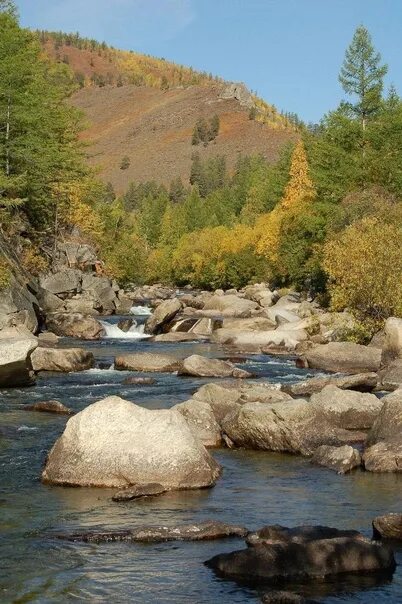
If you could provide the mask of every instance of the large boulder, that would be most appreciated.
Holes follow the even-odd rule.
[[[77,269],[66,268],[54,273],[49,273],[45,275],[41,275],[39,279],[40,286],[44,289],[47,290],[53,294],[61,294],[76,293],[81,291],[82,272]]]
[[[363,439],[362,433],[344,430],[333,425],[310,403],[302,399],[290,400],[274,404],[254,403],[247,403],[225,416],[221,424],[223,432],[238,446],[255,449],[311,455],[321,444],[337,446]]]
[[[392,361],[384,368],[379,372],[379,378],[380,386],[383,390],[392,391],[402,387],[402,359],[398,358]]]
[[[17,326],[25,327],[30,333],[35,333],[38,328],[37,312],[39,309],[39,304],[36,298],[22,279],[20,275],[11,274],[9,286],[1,289],[0,296],[0,330],[8,327]]]
[[[339,537],[300,542],[277,542],[260,544],[241,550],[218,555],[205,563],[223,577],[241,581],[246,580],[255,584],[264,584],[268,581],[297,581],[309,579],[313,580],[329,578],[339,575],[354,574],[364,574],[387,571],[391,574],[395,569],[396,565],[392,550],[381,544],[358,538]]]
[[[339,474],[344,474],[349,472],[355,468],[361,466],[361,457],[358,450],[348,445],[345,445],[341,447],[333,447],[324,445],[315,450],[312,457],[312,463],[334,470]]]
[[[160,304],[146,322],[145,327],[145,332],[151,334],[158,334],[162,332],[165,325],[171,321],[182,308],[181,302],[176,298],[164,301]]]
[[[175,372],[181,367],[181,362],[176,357],[167,355],[148,353],[138,353],[134,354],[127,354],[116,357],[114,364],[116,370],[123,370],[147,372]]]
[[[192,355],[184,359],[179,369],[179,375],[184,375],[200,377],[220,377],[225,378],[229,377],[240,378],[248,378],[252,377],[252,374],[244,370],[238,368],[233,364],[229,362],[215,359],[211,359],[200,355]]]
[[[396,359],[402,359],[402,318],[391,317],[387,319],[384,329],[384,333],[385,335],[382,352],[382,364],[387,365]]]
[[[321,369],[326,371],[339,372],[350,374],[369,372],[376,372],[380,369],[381,359],[381,350],[373,347],[369,347],[349,342],[329,342],[331,343],[320,345],[316,345],[306,351],[300,362],[305,366],[311,368]]]
[[[183,415],[187,422],[190,429],[195,436],[203,443],[205,447],[219,447],[222,442],[221,430],[211,407],[208,403],[198,400],[191,400],[175,405],[173,408]]]
[[[342,389],[353,390],[361,392],[370,392],[377,386],[378,376],[376,373],[365,373],[345,376],[327,376],[311,378],[307,380],[293,384],[283,385],[282,389],[287,392],[296,397],[302,397],[311,395],[322,391],[325,386],[332,385]]]
[[[112,487],[121,488],[135,484],[158,483],[167,489],[189,489],[213,486],[220,474],[220,467],[199,441],[194,437],[183,416],[175,410],[148,410],[118,397],[112,396],[89,406],[69,420],[63,434],[56,442],[49,454],[41,479],[46,483],[77,486]]]
[[[78,313],[66,313],[51,313],[46,318],[46,323],[48,330],[59,336],[70,337],[87,340],[95,340],[99,339],[105,335],[104,329],[101,323],[91,316]]]
[[[308,338],[307,334],[305,330],[296,330],[280,329],[264,331],[247,330],[232,328],[223,328],[215,331],[213,335],[213,341],[223,345],[234,347],[241,350],[258,351],[265,351],[269,354],[277,350],[290,351],[294,351],[298,344]]]
[[[32,353],[31,359],[32,363],[32,367],[35,372],[45,371],[62,372],[74,372],[86,370],[94,366],[95,359],[92,352],[79,348],[62,349],[39,347]]]
[[[0,388],[11,387],[17,387],[31,385],[33,382],[31,355],[38,345],[37,339],[33,337],[21,336],[23,337],[12,337],[8,338],[4,337],[0,338]]]
[[[67,267],[83,270],[93,270],[97,262],[96,250],[88,244],[81,243],[71,241],[73,242],[58,242],[56,248],[56,252],[54,260],[54,264],[60,269]]]
[[[63,300],[51,292],[40,287],[37,294],[37,298],[41,309],[46,313],[50,313],[54,312],[59,311],[64,308],[64,300]]]
[[[384,403],[380,413],[375,421],[367,439],[367,448],[364,453],[363,459],[366,470],[374,472],[402,472],[402,389],[383,398]]]
[[[373,527],[373,539],[390,539],[395,540],[402,541],[402,513],[392,513],[376,517],[373,521],[372,525]]]
[[[310,400],[310,404],[314,407],[317,414],[331,423],[331,425],[349,430],[369,430],[382,409],[383,402],[373,394],[340,389],[334,385],[328,385],[319,393],[313,395]]]
[[[84,274],[82,280],[82,291],[85,293],[87,301],[93,300],[93,308],[103,314],[111,314],[115,312],[116,308],[117,297],[116,294],[118,290],[115,286],[114,282],[110,279],[108,277],[90,274]]]
[[[235,295],[214,295],[207,300],[204,306],[204,311],[212,310],[223,316],[240,317],[250,317],[254,311],[258,310],[259,307],[257,303]]]

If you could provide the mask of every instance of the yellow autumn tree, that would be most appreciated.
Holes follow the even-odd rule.
[[[279,203],[270,213],[262,215],[256,222],[256,230],[258,239],[257,252],[266,257],[268,261],[273,273],[281,273],[280,262],[278,251],[280,246],[281,228],[282,223],[285,217],[291,214],[296,213],[306,204],[312,201],[316,195],[315,189],[309,174],[308,162],[304,145],[301,139],[296,145],[293,151],[289,173],[289,181],[285,189],[283,197]]]

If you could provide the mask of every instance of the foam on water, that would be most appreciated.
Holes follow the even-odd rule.
[[[100,321],[105,331],[105,335],[104,338],[123,339],[145,339],[151,337],[150,335],[144,333],[144,325],[137,325],[136,323],[126,332],[122,330],[116,325],[110,323],[104,320]]]

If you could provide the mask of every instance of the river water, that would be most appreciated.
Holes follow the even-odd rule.
[[[62,346],[85,346],[96,354],[97,368],[82,373],[41,375],[35,388],[0,390],[0,603],[105,602],[109,603],[172,604],[237,603],[258,602],[261,594],[257,589],[217,578],[202,562],[216,554],[244,547],[244,541],[237,539],[198,543],[170,543],[153,545],[68,543],[55,538],[56,533],[87,529],[125,529],[144,524],[174,524],[213,519],[242,524],[253,530],[267,524],[295,525],[309,523],[361,530],[369,537],[374,516],[402,509],[402,475],[377,475],[359,471],[346,476],[339,476],[328,470],[312,466],[307,459],[287,455],[224,449],[212,452],[223,468],[223,476],[213,489],[173,493],[134,502],[113,503],[112,490],[42,486],[39,478],[47,452],[64,429],[67,417],[25,411],[24,406],[35,401],[57,399],[77,411],[106,396],[115,394],[149,408],[166,408],[185,400],[206,381],[167,374],[156,375],[157,383],[151,386],[125,386],[121,383],[128,374],[111,369],[114,356],[120,352],[139,351],[163,352],[183,357],[194,353],[223,358],[225,352],[209,343],[159,344],[133,338],[118,339],[106,338],[97,342],[84,343],[63,339]],[[398,566],[392,581],[369,577],[347,579],[334,583],[291,586],[296,590],[325,603],[402,603],[402,567]],[[295,368],[292,359],[250,355],[241,366],[253,371],[261,378],[272,382],[295,381],[310,374]],[[397,561],[402,565],[402,547],[396,550]],[[117,323],[116,317],[107,320]]]

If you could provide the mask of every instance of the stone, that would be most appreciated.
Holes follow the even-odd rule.
[[[221,430],[219,425],[216,420],[211,406],[205,402],[197,400],[191,400],[175,405],[173,408],[183,415],[187,422],[190,429],[196,438],[207,448],[219,447],[222,443]]]
[[[61,294],[81,291],[82,274],[80,270],[68,268],[66,268],[56,272],[44,275],[40,275],[39,280],[40,285],[43,289],[47,290],[53,294]]]
[[[204,306],[204,311],[212,310],[223,316],[240,317],[250,317],[252,313],[258,309],[258,304],[250,300],[245,299],[235,295],[212,295],[206,302]]]
[[[91,274],[84,274],[82,281],[82,289],[88,299],[92,299],[93,301],[94,308],[103,314],[113,314],[116,309],[116,300],[117,302],[116,289],[112,281],[108,277]]]
[[[278,309],[276,305],[266,311],[267,317],[275,324],[280,325],[288,323],[297,322],[300,320],[300,317],[295,313],[281,306],[280,305]]]
[[[130,376],[123,380],[122,384],[125,385],[152,385],[156,383],[156,379],[149,377],[134,377]]]
[[[390,539],[395,540],[402,541],[402,513],[390,513],[385,515],[379,516],[374,519],[372,524],[373,528],[373,540],[384,539]]]
[[[402,472],[402,438],[395,438],[388,441],[380,442],[370,447],[364,452],[363,459],[365,470],[372,472],[390,472],[394,473],[398,472]]]
[[[264,331],[230,329],[222,328],[213,333],[213,341],[223,345],[231,346],[241,350],[258,351],[262,351],[270,355],[274,351],[280,350],[287,351],[294,351],[300,342],[306,340],[308,336],[305,330],[291,330],[280,329]]]
[[[134,485],[116,492],[114,496],[113,494],[112,500],[118,502],[125,501],[129,501],[140,498],[146,497],[157,496],[162,494],[166,492],[166,488],[158,483],[147,483],[149,484],[138,485]]]
[[[367,437],[367,447],[364,453],[363,458],[364,465],[366,470],[374,472],[402,472],[402,388],[383,398],[383,406]]]
[[[399,388],[402,388],[402,359],[399,358],[389,363],[384,369],[379,372],[379,377],[380,387],[385,390],[392,391]]]
[[[300,581],[308,579],[313,580],[331,578],[338,575],[355,574],[381,573],[386,571],[390,574],[394,572],[396,565],[393,553],[389,548],[378,543],[367,540],[348,538],[335,538],[310,541],[299,543],[293,542],[265,544],[257,545],[246,549],[218,555],[205,563],[221,576],[239,581],[246,580],[256,585],[265,583],[269,581]]]
[[[53,333],[49,331],[41,332],[38,336],[39,346],[47,347],[51,347],[57,345],[60,339],[60,337]]]
[[[164,334],[160,334],[153,337],[153,341],[158,342],[174,343],[187,342],[192,342],[200,340],[204,338],[193,333],[187,332],[171,332]]]
[[[0,388],[17,387],[32,385],[34,382],[32,370],[31,356],[38,345],[37,339],[33,337],[23,337],[0,338]]]
[[[135,324],[135,321],[131,318],[127,318],[129,319],[121,319],[117,324],[118,328],[124,332],[128,332]]]
[[[88,293],[83,295],[78,295],[73,298],[66,300],[64,304],[64,308],[66,312],[73,313],[80,313],[86,315],[96,316],[100,314],[95,308],[96,305],[99,306],[93,297],[88,296]]]
[[[366,540],[364,536],[359,532],[354,530],[347,530],[318,525],[302,525],[291,528],[279,525],[267,525],[256,531],[251,532],[247,535],[246,542],[249,546],[254,546],[262,544],[283,543],[304,543],[321,540],[344,538],[362,540]]]
[[[150,353],[137,353],[135,354],[129,354],[121,355],[115,358],[114,364],[115,370],[123,370],[147,372],[177,372],[181,365],[181,361],[173,356]]]
[[[201,318],[196,321],[193,326],[189,329],[189,333],[200,336],[207,336],[207,337],[211,336],[216,329],[221,328],[223,324],[222,318],[213,318],[204,317],[206,318]]]
[[[134,484],[159,483],[166,489],[193,489],[213,486],[220,475],[220,467],[200,442],[194,437],[183,416],[175,410],[149,410],[115,396],[111,396],[88,406],[69,420],[63,433],[49,453],[42,475],[42,482],[59,485],[125,488]]]
[[[220,94],[220,98],[225,99],[234,99],[238,101],[240,105],[249,109],[255,106],[254,100],[252,95],[248,89],[245,84],[240,82],[241,83],[231,83],[227,84]]]
[[[273,331],[276,327],[275,323],[274,323],[267,318],[262,316],[255,316],[257,317],[243,318],[231,318],[233,317],[224,318],[223,323],[223,329],[234,329],[244,331],[259,331],[257,332]]]
[[[304,597],[292,592],[286,591],[272,591],[264,594],[261,600],[262,604],[307,604],[313,602],[310,600],[306,600]]]
[[[19,266],[13,269],[10,265],[11,274],[9,286],[1,290],[0,303],[0,330],[6,327],[23,327],[32,333],[36,333],[38,326],[39,303],[31,291],[33,285],[30,281],[27,285],[28,277]],[[3,249],[2,242],[2,236],[0,233],[0,249]]]
[[[385,337],[382,349],[382,361],[383,365],[388,365],[396,359],[402,360],[402,318],[391,317],[386,320],[384,330]]]
[[[142,526],[130,530],[110,532],[91,532],[56,535],[60,539],[76,542],[100,543],[122,541],[127,542],[156,543],[172,541],[200,541],[220,539],[230,537],[244,537],[247,533],[247,529],[240,526],[228,524],[222,522],[209,520],[204,522],[169,527],[165,526]]]
[[[233,364],[222,360],[212,359],[198,355],[192,355],[184,359],[179,370],[179,375],[184,375],[200,377],[222,377],[247,378],[252,377],[252,374],[248,372],[238,368]]]
[[[149,334],[154,334],[156,335],[162,332],[165,325],[169,323],[177,314],[181,310],[182,306],[180,300],[176,298],[162,302],[148,319],[145,325],[145,332]]]
[[[328,385],[319,393],[315,394],[311,397],[310,402],[320,416],[331,423],[331,425],[349,430],[369,430],[382,409],[383,402],[373,394],[340,389],[336,386],[332,385]]]
[[[37,295],[38,302],[41,308],[45,313],[56,312],[64,307],[64,301],[60,298],[51,292],[43,288],[39,288]]]
[[[58,242],[56,250],[55,264],[61,268],[68,267],[77,268],[81,270],[93,269],[97,261],[96,252],[90,245],[76,242]]]
[[[335,372],[340,372],[348,374],[354,374],[370,372],[376,372],[380,369],[381,359],[381,350],[371,347],[361,345],[350,342],[332,342],[322,345],[316,345],[305,352],[301,362],[306,367]]]
[[[345,474],[356,468],[361,466],[361,457],[358,450],[348,445],[345,445],[341,447],[335,447],[323,445],[315,450],[312,457],[312,463],[334,470],[339,474]]]
[[[100,322],[93,317],[88,315],[84,315],[80,313],[51,313],[46,318],[47,329],[62,337],[70,337],[87,340],[95,340],[99,339],[105,335],[104,329]]]
[[[79,348],[71,348],[67,349],[63,348],[58,349],[54,348],[50,348],[38,347],[32,354],[31,359],[32,363],[32,367],[35,372],[45,371],[60,372],[75,372],[87,370],[94,366],[95,362],[94,356],[92,352]]]
[[[51,400],[49,401],[45,401],[37,402],[31,405],[25,405],[24,410],[43,412],[65,415],[72,415],[74,412],[59,401],[55,400]]]
[[[333,385],[341,389],[353,390],[361,392],[371,392],[377,385],[378,377],[376,373],[365,373],[345,376],[328,376],[312,378],[298,383],[282,386],[283,391],[297,397],[309,396],[322,391],[325,386]]]

